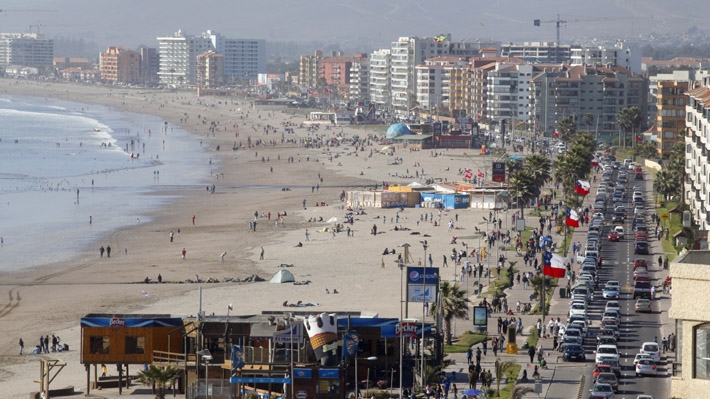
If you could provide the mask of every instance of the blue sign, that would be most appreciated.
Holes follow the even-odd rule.
[[[416,284],[437,285],[439,280],[439,268],[429,267],[425,268],[418,266],[409,266],[407,269],[407,280],[408,284]],[[426,277],[424,274],[426,269]]]
[[[312,369],[296,368],[294,368],[294,378],[304,378],[308,379],[312,378]]]
[[[339,378],[339,369],[319,369],[318,372],[318,377],[321,379],[335,379]]]

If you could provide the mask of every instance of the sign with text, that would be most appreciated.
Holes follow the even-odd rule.
[[[417,336],[417,325],[415,322],[407,321],[401,321],[396,327],[395,333],[396,337],[405,336]]]
[[[473,322],[474,326],[487,326],[488,320],[488,311],[486,307],[482,306],[473,306]]]
[[[505,172],[506,166],[505,162],[493,162],[492,171],[492,180],[495,182],[499,182],[501,183],[505,182]]]
[[[426,302],[433,303],[436,299],[436,295],[439,278],[439,269],[431,267],[426,268],[419,266],[413,267],[411,266],[407,268],[407,297],[409,302]]]

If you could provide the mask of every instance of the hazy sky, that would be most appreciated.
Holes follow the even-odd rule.
[[[597,0],[593,1],[571,0],[357,0],[226,0],[171,0],[4,0],[0,14],[0,32],[36,32],[36,27],[29,28],[31,24],[41,24],[40,31],[50,36],[85,37],[103,46],[116,45],[132,48],[140,44],[156,46],[156,37],[170,35],[179,29],[196,35],[210,28],[229,37],[248,38],[262,38],[268,41],[322,41],[348,43],[364,41],[386,46],[400,36],[430,36],[451,32],[454,41],[477,39],[491,39],[503,41],[555,41],[554,22],[533,27],[533,19],[554,20],[558,14],[570,22],[561,31],[562,44],[574,38],[596,36],[601,32],[625,38],[652,33],[682,33],[693,25],[710,31],[710,0]],[[593,18],[643,17],[652,15],[654,19],[588,21]]]

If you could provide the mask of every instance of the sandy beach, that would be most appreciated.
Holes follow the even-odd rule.
[[[306,111],[254,106],[251,100],[213,97],[199,99],[194,92],[174,92],[0,79],[0,93],[34,96],[107,106],[117,111],[155,115],[171,126],[180,126],[205,143],[194,150],[204,152],[205,162],[212,162],[213,175],[201,188],[179,187],[164,194],[179,197],[154,213],[153,222],[137,224],[96,238],[96,243],[69,261],[1,275],[0,298],[0,397],[18,397],[37,390],[38,355],[18,355],[18,338],[24,338],[26,354],[38,343],[40,334],[58,334],[71,351],[41,355],[69,363],[53,384],[53,388],[74,385],[78,392],[84,390],[85,372],[79,361],[79,319],[87,313],[158,313],[189,316],[197,313],[199,287],[203,288],[203,309],[208,313],[225,314],[228,304],[233,303],[233,314],[252,314],[267,310],[281,310],[283,301],[313,303],[312,312],[362,311],[364,315],[399,317],[400,271],[396,266],[396,255],[382,256],[383,250],[409,242],[414,261],[425,260],[420,240],[427,236],[435,267],[442,267],[442,256],[463,245],[450,245],[451,236],[474,236],[474,227],[486,227],[482,217],[489,211],[461,210],[433,214],[443,224],[436,228],[430,220],[419,222],[421,215],[432,210],[408,208],[399,213],[399,224],[394,222],[398,209],[366,209],[366,215],[355,215],[352,236],[317,232],[333,223],[307,221],[337,217],[341,222],[346,212],[340,200],[341,191],[385,182],[406,184],[435,177],[453,181],[461,180],[459,168],[489,170],[490,160],[465,150],[444,150],[434,157],[432,151],[397,151],[394,156],[403,158],[403,164],[389,165],[394,157],[369,153],[382,147],[375,140],[360,153],[347,146],[304,148],[298,142],[318,134],[328,137],[376,134],[383,137],[387,126],[354,126],[323,128],[314,133],[300,126]],[[308,285],[270,284],[267,280],[285,263],[298,281],[310,281]],[[204,283],[209,279],[243,279],[256,274],[267,281],[256,283]],[[116,249],[111,258],[99,258],[98,243],[108,243]],[[454,280],[455,267],[440,269],[443,279]],[[449,232],[446,224],[458,216],[456,230]],[[285,134],[284,123],[294,124],[294,134]],[[374,223],[379,227],[377,237],[369,233]],[[248,227],[258,213],[256,231]],[[410,309],[417,315],[421,305],[413,304]],[[420,178],[393,177],[411,175],[418,171]],[[233,152],[234,142],[245,145]],[[467,239],[471,247],[478,245],[475,239]],[[410,229],[395,232],[395,225]],[[185,283],[198,277],[202,283]],[[287,213],[280,224],[277,215]],[[214,194],[204,189],[215,185]],[[213,133],[210,129],[211,122],[217,123]],[[168,238],[171,231],[175,232],[173,242]],[[164,283],[155,283],[160,274]]]

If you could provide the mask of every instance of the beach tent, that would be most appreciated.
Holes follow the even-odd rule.
[[[326,222],[329,223],[337,223],[338,219],[337,217],[332,217]]]
[[[295,278],[291,272],[287,270],[280,270],[270,279],[270,283],[282,283],[295,282]]]
[[[411,135],[413,134],[409,128],[405,124],[397,123],[390,126],[387,131],[386,136],[387,139],[393,139],[396,137],[404,135]]]

